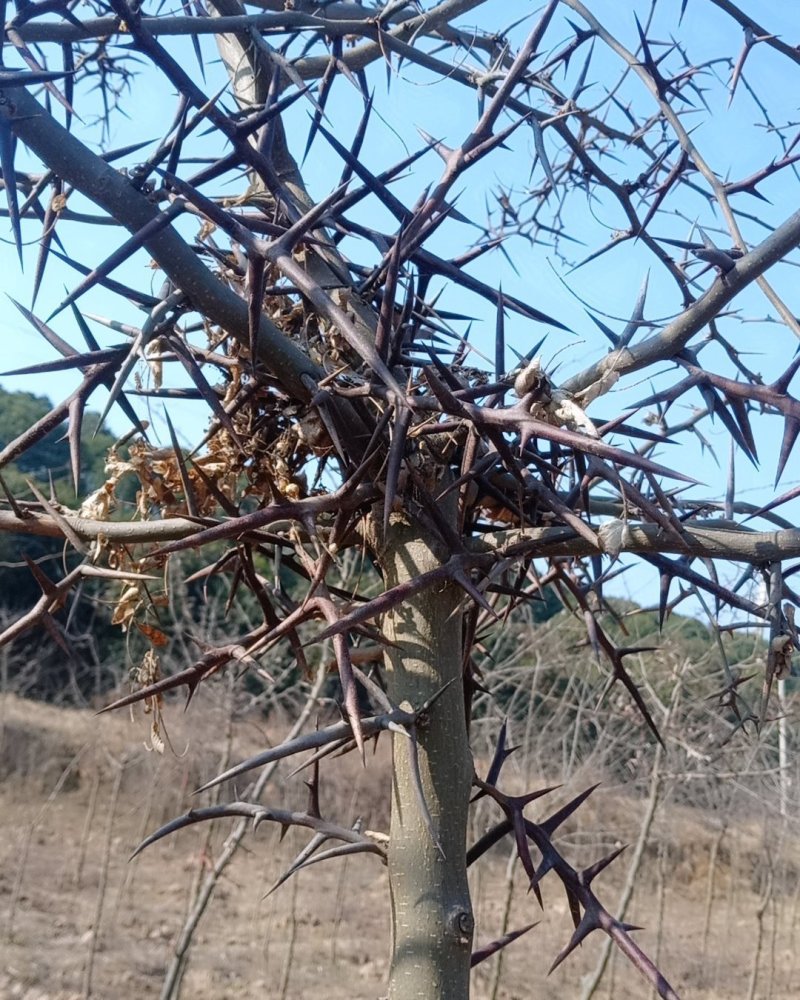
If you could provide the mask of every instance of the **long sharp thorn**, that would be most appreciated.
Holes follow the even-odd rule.
[[[485,298],[496,305],[498,300],[498,293],[496,288],[479,280],[446,260],[441,259],[427,250],[420,248],[413,255],[413,259],[427,270],[445,277]],[[526,317],[555,327],[572,333],[565,324],[518,299],[505,293],[504,300],[506,307]]]
[[[192,517],[198,517],[197,506],[183,451],[179,444],[175,430],[167,410],[165,408],[164,416],[177,462],[188,513]]]
[[[54,185],[53,193],[45,211],[42,232],[33,281],[33,288],[31,296],[31,308],[33,308],[41,285],[49,255],[49,251],[55,232],[55,227],[58,215],[54,208],[55,199],[59,196],[61,189],[61,182],[57,181]]]
[[[294,875],[299,868],[303,867],[319,848],[328,839],[323,833],[316,833],[312,839],[299,853],[288,867],[277,879],[270,887],[264,895],[263,899],[267,898],[271,895],[290,878]],[[282,840],[288,828],[282,828],[281,839]]]
[[[73,114],[72,110],[74,91],[74,55],[71,43],[64,43],[61,45],[64,79],[64,96],[68,106],[65,116],[65,127],[68,132],[71,131],[71,127]],[[66,15],[67,8],[63,8],[62,16]],[[71,12],[69,12],[69,18],[76,20]]]
[[[533,922],[523,927],[511,932],[507,933],[489,944],[477,949],[472,953],[470,966],[474,967],[503,949],[515,941],[536,926],[538,922]]]
[[[248,301],[248,335],[251,365],[255,371],[258,355],[258,332],[262,315],[264,290],[266,278],[266,261],[258,255],[252,254],[248,258],[248,266],[247,283],[249,296]]]
[[[187,132],[189,101],[182,95],[176,117],[171,129],[170,150],[165,166],[167,173],[174,174],[178,169],[183,145]]]
[[[583,870],[581,874],[581,880],[585,886],[589,886],[593,880],[626,850],[628,845],[622,845],[603,858]]]
[[[627,346],[636,334],[641,329],[649,282],[649,272],[647,272],[644,279],[637,298],[630,320],[620,336],[618,346],[623,347]]]
[[[363,166],[357,158],[328,130],[320,123],[317,129],[334,148],[344,161],[347,167],[356,174],[375,196],[379,198],[390,212],[394,215],[398,222],[403,223],[408,214],[406,207],[388,189],[385,184]]]
[[[196,808],[180,817],[172,820],[162,826],[143,840],[134,851],[129,860],[133,860],[148,847],[167,836],[190,825],[219,817],[221,813],[219,805],[201,808]]]
[[[540,825],[541,829],[549,836],[573,814],[599,786],[599,783],[589,787],[579,794]]]
[[[556,189],[556,180],[545,148],[543,130],[533,114],[529,119],[533,131],[535,152],[544,171],[546,177],[552,189]]]
[[[31,491],[46,513],[54,519],[66,538],[76,551],[86,554],[88,553],[88,548],[77,534],[69,522],[53,504],[49,502],[31,481],[27,480],[27,484]]]
[[[548,971],[548,975],[552,974],[555,970],[583,941],[592,931],[599,929],[600,925],[597,920],[596,916],[588,911],[586,911],[578,926],[575,930],[569,942],[556,958]]]
[[[54,583],[38,565],[37,563],[30,558],[27,554],[23,553],[23,558],[29,570],[45,596],[51,596],[57,594],[57,589]]]
[[[192,32],[191,38],[193,49],[203,81],[205,82],[205,71],[203,58],[198,35]],[[187,0],[182,0],[182,7],[185,14],[191,18],[191,10]]]
[[[725,517],[729,520],[733,520],[734,514],[735,488],[735,448],[733,440],[731,438],[729,453],[729,463],[724,506]]]
[[[48,71],[44,70],[34,71],[10,70],[0,67],[0,88],[10,90],[21,87],[26,87],[38,84],[45,84],[64,77],[65,73],[61,71]]]
[[[744,30],[744,40],[743,45],[732,72],[729,88],[728,108],[732,104],[737,86],[742,74],[744,66],[751,48],[755,40],[753,30],[747,25]]]
[[[69,408],[69,424],[68,437],[71,469],[75,494],[79,496],[80,490],[81,446],[81,437],[85,403],[79,394],[71,401]]]
[[[316,136],[320,124],[324,116],[324,110],[335,78],[337,74],[337,63],[335,59],[331,58],[325,70],[320,83],[318,94],[317,104],[311,119],[311,124],[302,158],[300,165],[304,164]]]
[[[0,123],[0,161],[6,193],[6,201],[15,245],[21,268],[23,265],[22,240],[14,160],[15,156],[16,139],[9,126],[4,121]]]
[[[400,270],[402,266],[401,251],[403,231],[401,227],[386,261],[385,280],[381,291],[382,295],[381,305],[375,337],[375,347],[380,357],[386,362],[389,358],[395,319],[395,303]]]
[[[796,486],[757,510],[750,514],[748,519],[762,515],[771,511],[777,507],[794,499],[800,495],[800,486]]]
[[[644,720],[654,736],[663,747],[665,744],[660,732],[654,721],[650,712],[639,689],[623,666],[619,660],[615,665],[614,670],[614,680],[620,680],[631,696]]]
[[[387,463],[383,518],[383,529],[384,537],[388,537],[389,523],[396,499],[398,485],[403,463],[407,435],[412,417],[412,411],[406,407],[402,407],[398,412],[395,419]]]
[[[505,327],[504,322],[505,316],[502,286],[498,288],[498,296],[496,312],[495,339],[495,376],[498,380],[501,379],[506,370],[505,359]]]
[[[609,340],[614,348],[618,348],[620,341],[619,336],[613,332],[607,324],[591,313],[587,313],[589,317]]]
[[[80,296],[109,275],[112,271],[140,249],[145,243],[162,229],[169,225],[184,209],[183,202],[176,200],[146,224],[103,262],[89,273],[85,278],[57,307],[48,317],[48,321],[73,302]]]
[[[371,93],[365,103],[363,112],[355,135],[350,150],[352,160],[358,161],[365,136],[373,104],[373,96]],[[339,183],[339,187],[351,178],[353,173],[352,166],[346,164],[344,168]]]
[[[775,485],[776,487],[782,475],[789,457],[794,447],[800,428],[800,419],[790,416],[786,416],[784,423],[784,430],[781,443],[775,479]]]
[[[456,570],[452,575],[453,581],[460,586],[471,599],[484,611],[490,615],[493,619],[498,620],[498,616],[496,612],[484,595],[472,582],[466,573],[460,570]]]
[[[571,97],[572,101],[577,101],[583,91],[591,60],[593,55],[594,43],[594,38],[590,43],[588,52],[577,81],[573,89]]]
[[[92,333],[87,323],[75,304],[71,302],[71,312],[87,345],[92,352],[99,351],[100,347],[98,342]]]
[[[14,515],[19,520],[23,520],[29,516],[18,503],[16,499],[10,491],[2,476],[0,476],[0,487]]]
[[[145,308],[151,309],[160,302],[155,296],[141,292],[107,277],[97,281],[101,286]],[[92,270],[74,259],[52,248],[50,252],[60,260],[84,275],[89,275]]]
[[[663,627],[666,616],[669,598],[669,592],[672,579],[672,575],[665,572],[660,573],[659,594],[659,631],[663,630]]]
[[[505,819],[492,828],[477,841],[467,852],[467,866],[469,867],[482,857],[487,851],[509,833],[512,831],[512,825],[510,820]]]
[[[386,858],[383,850],[375,843],[365,841],[357,843],[346,843],[318,852],[312,857],[293,868],[293,873],[319,863],[343,857],[347,857],[354,854],[367,853],[375,854],[382,858]]]
[[[41,320],[32,313],[32,311],[23,306],[9,295],[9,299],[32,326],[39,332],[41,336],[65,358],[73,358],[79,355],[77,351],[50,328],[47,323]]]
[[[131,347],[109,389],[108,398],[99,418],[98,427],[102,425],[115,403],[120,398],[125,382],[137,363],[143,344],[143,338],[139,337]]]
[[[124,392],[120,392],[117,401],[120,408],[138,433],[146,438],[146,429]],[[92,351],[100,351],[99,345],[90,330],[87,323],[75,304],[71,302],[70,307],[75,320],[85,341]],[[113,384],[113,380],[110,378],[105,381],[107,388]],[[94,435],[99,431],[101,425],[99,421]]]
[[[423,820],[432,842],[438,851],[443,860],[447,857],[436,835],[432,818],[424,794],[419,764],[419,759],[416,732],[411,732],[408,746],[410,769],[415,794]]]
[[[217,394],[208,382],[200,366],[195,359],[189,347],[180,339],[172,338],[170,343],[179,360],[204,400],[240,450],[244,451],[244,446],[236,430],[232,420]]]
[[[25,75],[29,78],[29,84],[36,82],[42,83],[48,93],[52,95],[65,109],[69,114],[75,114],[74,110],[54,84],[53,80],[62,78],[65,74],[60,71],[51,72],[43,69],[36,60],[33,54],[16,29],[6,25],[6,36],[13,44],[22,58],[29,67],[31,72]],[[7,86],[4,80],[0,85]]]

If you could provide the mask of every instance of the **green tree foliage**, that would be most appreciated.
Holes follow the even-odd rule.
[[[16,676],[16,686],[28,694],[76,701],[105,687],[111,679],[105,665],[121,647],[119,631],[110,625],[110,617],[97,586],[84,586],[69,604],[61,644],[54,644],[50,636],[28,634],[13,645],[9,656],[24,668]],[[42,592],[26,560],[30,560],[52,579],[61,577],[64,567],[74,564],[76,557],[65,552],[60,540],[31,535],[1,533],[0,538],[0,618],[11,621],[39,599]],[[47,497],[51,490],[59,501],[75,506],[76,499],[71,474],[65,421],[3,468],[2,476],[8,491],[19,499],[33,499],[30,482]],[[0,450],[44,417],[53,406],[48,398],[28,392],[10,392],[0,388]],[[105,456],[114,439],[103,429],[96,433],[98,415],[88,411],[84,421],[82,440],[82,461],[79,499],[103,483]]]
[[[67,425],[65,421],[3,469],[3,477],[11,492],[18,497],[26,495],[26,480],[33,479],[39,487],[47,487],[51,478],[57,496],[74,504],[74,489],[70,480],[69,447],[65,436]],[[52,402],[46,397],[27,392],[11,392],[0,388],[0,450],[21,435],[23,431],[41,420],[52,408]],[[101,484],[106,453],[113,442],[113,437],[102,429],[96,434],[98,415],[90,411],[85,415],[82,439],[83,458],[79,494],[84,495]]]

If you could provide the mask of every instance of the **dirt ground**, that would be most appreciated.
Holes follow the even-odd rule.
[[[0,1000],[75,1000],[88,996],[121,1000],[157,998],[193,897],[231,830],[233,821],[194,827],[167,838],[131,862],[128,855],[144,835],[193,805],[191,790],[216,772],[226,753],[226,720],[214,705],[199,703],[185,717],[172,708],[167,718],[174,753],[147,752],[147,722],[41,705],[6,696],[0,699]],[[387,874],[375,857],[359,856],[311,867],[265,898],[271,884],[306,841],[291,831],[283,841],[265,824],[245,842],[223,874],[192,941],[180,995],[200,1000],[380,998],[384,995],[388,944]],[[765,868],[764,831],[755,820],[720,835],[711,816],[685,809],[661,817],[655,826],[626,919],[647,926],[637,938],[685,999],[800,998],[800,964],[795,960],[800,884],[800,848],[784,837],[778,859]],[[596,933],[549,978],[547,969],[572,932],[564,895],[552,874],[544,881],[544,913],[517,876],[508,895],[508,846],[500,847],[472,881],[479,945],[516,927],[539,919],[539,925],[505,952],[501,967],[495,957],[474,971],[474,997],[501,1000],[579,1000],[603,952],[604,940]],[[644,806],[611,789],[596,792],[562,842],[563,851],[583,864],[602,856],[621,841],[635,842]],[[365,768],[349,757],[331,764],[322,786],[323,812],[341,821],[363,816],[372,828],[385,828],[386,747]],[[621,956],[613,956],[594,997],[621,1000],[649,997],[649,990]],[[235,760],[275,741],[282,725],[250,717],[237,725],[231,756]],[[614,912],[630,863],[622,858],[599,881],[598,893]],[[265,798],[272,804],[302,806],[305,794],[300,777],[271,786]],[[563,799],[579,789],[565,787]]]

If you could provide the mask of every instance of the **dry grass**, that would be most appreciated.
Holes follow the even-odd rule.
[[[120,1000],[159,996],[164,972],[187,911],[192,888],[222,844],[231,825],[219,823],[208,842],[205,829],[192,828],[157,845],[130,864],[126,859],[142,835],[190,806],[192,788],[215,772],[225,749],[226,720],[221,708],[201,698],[186,718],[172,708],[167,719],[175,753],[162,756],[145,751],[146,723],[131,725],[126,715],[95,717],[90,712],[59,709],[4,696],[0,710],[0,997],[30,1000],[73,1000],[82,996],[88,961],[93,960],[92,996]],[[650,927],[639,936],[686,999],[703,1000],[755,997],[788,1000],[800,995],[800,970],[795,962],[800,856],[797,843],[753,819],[728,829],[721,839],[713,816],[675,807],[660,812],[628,916]],[[385,871],[373,857],[314,867],[265,900],[264,893],[303,841],[291,832],[281,844],[275,831],[260,828],[226,871],[195,937],[181,995],[206,1000],[324,996],[377,998],[383,994],[388,946],[387,885]],[[473,879],[479,943],[499,935],[506,908],[509,928],[540,918],[540,925],[507,952],[495,998],[578,998],[604,944],[597,935],[548,979],[546,969],[570,933],[566,901],[557,883],[544,881],[545,913],[517,878],[508,903],[505,848],[499,848]],[[568,855],[581,863],[596,859],[619,842],[635,842],[645,805],[618,788],[597,792],[564,836]],[[322,808],[345,820],[364,814],[372,827],[386,824],[387,744],[363,770],[355,759],[338,760],[323,771]],[[594,996],[626,1000],[646,996],[646,989],[624,962],[615,960]],[[239,721],[233,755],[237,759],[281,734],[256,716]],[[612,905],[626,876],[624,859],[605,875],[601,894]],[[475,972],[475,996],[490,997],[495,978],[495,959]],[[271,801],[304,801],[302,782],[298,778],[267,793]],[[115,773],[123,767],[115,809],[110,814]],[[757,978],[750,992],[755,955],[760,948]],[[572,785],[556,795],[565,797],[578,788]]]

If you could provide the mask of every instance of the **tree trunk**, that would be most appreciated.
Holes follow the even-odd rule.
[[[393,734],[393,795],[388,863],[392,906],[392,951],[389,1000],[464,1000],[468,997],[473,921],[465,863],[467,811],[472,772],[465,718],[462,673],[461,594],[456,586],[449,584],[411,597],[384,617],[383,632],[396,645],[387,649],[386,660],[389,695],[395,704],[418,707],[448,682],[453,682],[418,729],[418,755],[423,807],[414,778],[411,740],[399,734]],[[387,588],[414,578],[442,563],[434,539],[404,517],[394,515],[380,558]],[[427,824],[423,808],[429,812],[431,828]]]

